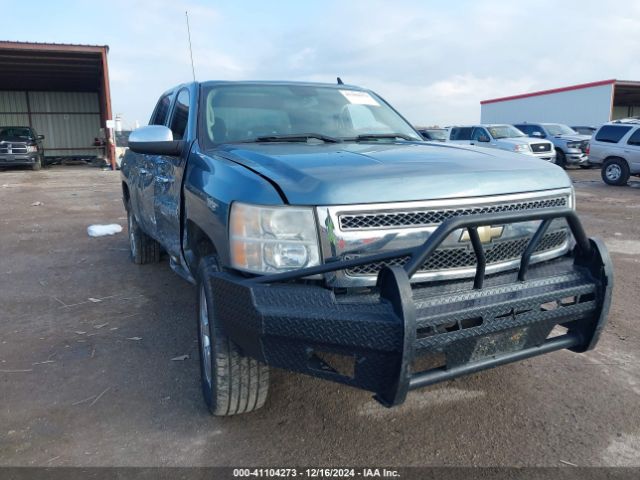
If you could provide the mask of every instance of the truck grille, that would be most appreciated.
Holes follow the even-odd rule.
[[[585,140],[581,142],[580,148],[583,153],[587,153],[588,148],[589,144],[589,141],[587,140]]]
[[[473,251],[466,247],[436,250],[418,272],[427,272],[472,267],[476,266],[476,258]],[[515,260],[520,258],[529,242],[529,238],[520,238],[499,242],[484,246],[486,260],[488,265]],[[356,267],[346,270],[347,276],[364,276],[375,275],[385,266],[402,266],[408,261],[408,257],[400,257],[388,261],[369,264]],[[567,232],[564,230],[546,234],[543,238],[534,252],[538,253],[551,250],[561,247],[567,239]],[[345,256],[345,259],[350,259],[356,256]]]
[[[534,153],[543,152],[550,152],[551,150],[551,144],[549,143],[534,143],[536,144],[531,144],[531,148]]]
[[[343,231],[392,228],[421,227],[440,224],[447,219],[458,216],[499,212],[528,210],[567,207],[567,196],[559,196],[544,199],[514,202],[483,206],[452,209],[397,211],[350,214],[344,214],[339,216],[340,227]]]
[[[27,145],[23,144],[0,143],[0,154],[27,154]]]

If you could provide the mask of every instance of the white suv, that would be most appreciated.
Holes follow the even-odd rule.
[[[530,138],[521,131],[511,125],[501,124],[492,124],[490,125],[460,126],[451,128],[449,134],[448,142],[474,145],[480,147],[501,149],[523,154],[551,162],[555,162],[556,156],[555,150],[553,144],[546,140]]]
[[[601,175],[604,182],[611,185],[626,185],[631,174],[640,176],[640,119],[630,118],[610,122],[600,127],[595,133],[590,142],[589,153],[589,163],[602,166]]]

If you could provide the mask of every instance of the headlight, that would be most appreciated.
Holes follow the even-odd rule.
[[[515,145],[514,147],[514,151],[517,152],[523,153],[524,152],[530,152],[531,150],[528,144],[522,144],[520,145]]]
[[[320,260],[315,217],[312,208],[283,206],[259,206],[235,202],[231,209],[229,232],[232,265],[235,269],[256,273],[279,272],[319,265]]]
[[[38,147],[34,145],[35,146],[27,146],[27,153],[34,153],[38,151]]]
[[[567,143],[567,148],[572,149],[580,149],[581,147],[581,143],[579,142],[571,142]]]

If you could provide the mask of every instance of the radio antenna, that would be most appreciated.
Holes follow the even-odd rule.
[[[192,46],[191,39],[189,22],[188,11],[185,11],[186,22],[188,37],[189,48],[193,79],[194,83],[196,80],[195,71],[193,57]]]

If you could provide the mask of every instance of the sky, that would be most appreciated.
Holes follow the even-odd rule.
[[[114,114],[122,114],[125,126],[146,124],[159,95],[171,86],[192,80],[185,16],[189,12],[196,80],[285,80],[334,82],[339,75],[345,82],[374,90],[416,125],[446,125],[479,122],[480,100],[605,79],[640,80],[640,0],[537,0],[533,2],[510,0],[389,1],[241,0],[196,1],[140,0],[82,1],[0,0],[1,21],[0,40],[109,45],[109,67]]]

